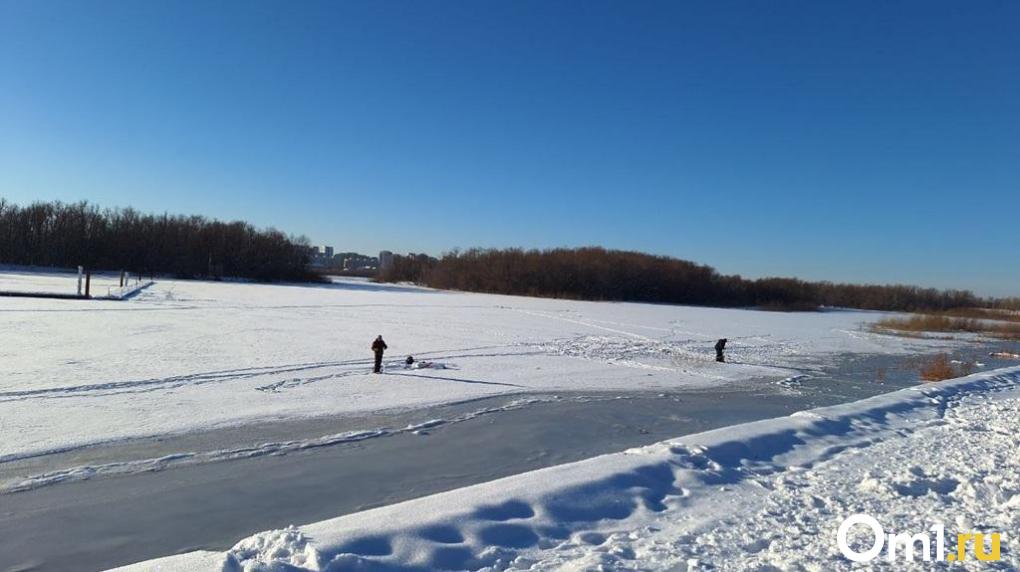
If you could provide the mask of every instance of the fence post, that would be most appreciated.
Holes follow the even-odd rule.
[[[78,269],[77,290],[77,295],[81,297],[82,293],[83,268],[80,264],[77,268]]]
[[[91,268],[86,269],[85,292],[85,297],[88,298],[90,297],[90,290],[91,272]]]

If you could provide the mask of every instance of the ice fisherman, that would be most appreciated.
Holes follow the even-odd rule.
[[[727,342],[727,338],[722,338],[717,341],[714,347],[716,352],[716,362],[725,362],[724,354],[724,350]]]
[[[383,354],[388,347],[383,339],[382,335],[378,335],[370,347],[374,353],[374,373],[381,373]]]

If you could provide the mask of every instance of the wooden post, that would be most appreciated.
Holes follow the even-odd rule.
[[[124,287],[125,277],[125,273],[123,269],[120,274],[119,286],[122,288]]]
[[[86,269],[85,292],[85,297],[88,298],[90,297],[90,290],[91,272],[91,268]]]

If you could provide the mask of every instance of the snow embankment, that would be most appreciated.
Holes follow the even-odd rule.
[[[485,569],[673,569],[832,570],[850,568],[836,547],[835,530],[846,516],[868,512],[896,531],[925,530],[935,522],[944,522],[948,529],[986,528],[1005,532],[1004,561],[982,565],[1015,570],[1009,535],[1017,529],[1020,500],[1020,446],[1014,424],[1020,413],[1020,368],[1009,368],[935,384],[928,384],[852,403],[711,431],[649,446],[537,471],[304,526],[260,533],[239,543],[227,553],[198,552],[129,566],[120,571],[300,571]],[[903,563],[880,561],[869,563],[869,569],[898,569]]]

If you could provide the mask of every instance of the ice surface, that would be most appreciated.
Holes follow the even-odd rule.
[[[632,450],[545,469],[317,523],[256,534],[215,559],[209,552],[183,556],[194,571],[218,571],[483,570],[688,570],[722,568],[738,570],[830,570],[847,568],[832,539],[842,518],[860,512],[877,515],[890,530],[923,530],[940,521],[951,531],[978,528],[1011,533],[1017,528],[1020,502],[1020,459],[1014,423],[1020,411],[1020,367],[907,389],[855,402],[703,433]],[[184,569],[172,558],[117,569],[126,572]],[[876,560],[869,569],[898,570],[903,563]],[[1020,561],[1007,550],[999,569],[1015,569]]]
[[[159,281],[127,302],[0,298],[0,435],[0,462],[135,437],[154,436],[270,420],[302,418],[423,406],[497,394],[581,390],[707,388],[769,375],[779,379],[803,373],[837,353],[903,353],[930,350],[952,342],[876,335],[865,326],[881,315],[862,311],[795,314],[642,304],[583,302],[447,292],[353,281],[317,286],[178,281]],[[370,376],[372,339],[381,332],[389,344],[386,375]],[[11,282],[68,283],[69,276],[2,273],[0,285]],[[445,366],[441,368],[402,369],[403,358],[408,354]],[[728,337],[727,364],[715,364],[712,346],[718,337]]]
[[[914,354],[957,345],[955,341],[878,335],[867,328],[881,313],[840,311],[795,314],[640,304],[584,302],[456,293],[347,280],[322,286],[160,281],[126,302],[0,298],[0,464],[23,462],[60,451],[72,456],[91,445],[271,422],[390,411],[504,395],[574,391],[727,389],[754,379],[774,379],[780,391],[798,394],[838,354]],[[1017,504],[1016,437],[1004,420],[1016,419],[1016,370],[900,392],[850,405],[721,430],[487,483],[311,525],[266,532],[240,542],[230,553],[197,553],[139,565],[134,570],[549,569],[693,568],[695,562],[745,562],[748,569],[771,569],[798,557],[802,568],[830,569],[832,554],[825,545],[799,551],[792,540],[774,535],[775,515],[789,515],[786,528],[808,538],[835,526],[842,511],[868,505],[877,493],[897,523],[951,501],[978,521],[1013,530],[1017,522],[1001,520]],[[8,492],[52,483],[236,457],[255,457],[378,437],[379,431],[351,431],[247,446],[53,468],[9,485]],[[25,288],[74,285],[68,276],[4,273],[0,283]],[[385,375],[371,375],[370,342],[381,332],[390,346]],[[457,419],[427,418],[385,431],[419,435]],[[997,453],[984,461],[956,446],[979,434]],[[721,336],[729,339],[726,364],[715,363],[712,345]],[[443,367],[403,368],[406,354]],[[946,462],[949,457],[968,459],[963,468]],[[978,508],[976,499],[988,494],[994,502]],[[898,459],[901,466],[886,466],[883,459]]]

